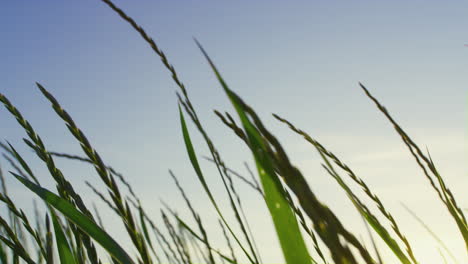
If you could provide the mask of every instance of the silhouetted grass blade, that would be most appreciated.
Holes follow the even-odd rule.
[[[82,213],[75,209],[73,205],[67,201],[44,188],[40,187],[32,182],[14,173],[12,173],[19,181],[49,204],[66,216],[71,221],[96,241],[110,254],[122,264],[135,264],[130,257],[120,245],[108,234],[86,216]]]
[[[288,264],[308,263],[312,263],[311,259],[304,241],[300,232],[296,218],[286,199],[283,194],[282,185],[279,179],[275,174],[271,161],[263,144],[261,136],[247,117],[245,110],[231,91],[210,59],[199,43],[197,42],[199,46],[228,96],[236,110],[240,118],[249,140],[251,150],[254,157],[263,188],[267,205],[274,223],[275,227],[285,259]]]
[[[51,208],[50,210],[55,233],[56,242],[60,260],[61,263],[72,264],[74,264],[78,262],[76,262],[71,249],[62,228],[61,224],[60,224],[57,216],[53,209]]]

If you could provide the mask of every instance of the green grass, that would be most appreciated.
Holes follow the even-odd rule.
[[[162,225],[155,225],[156,220],[143,207],[138,196],[122,175],[105,163],[83,132],[54,96],[40,84],[36,85],[82,148],[83,155],[53,152],[47,149],[41,138],[17,108],[1,93],[0,100],[29,137],[23,140],[44,163],[56,185],[55,193],[40,186],[41,179],[10,143],[0,143],[4,159],[10,164],[13,171],[6,175],[0,170],[2,186],[0,200],[8,209],[5,215],[0,215],[0,263],[111,263],[247,263],[258,264],[263,263],[258,244],[253,234],[233,177],[237,177],[259,194],[269,212],[264,219],[271,219],[285,263],[290,264],[302,263],[367,264],[387,263],[378,252],[389,250],[401,264],[418,264],[418,257],[413,250],[412,242],[407,239],[397,221],[376,193],[338,157],[310,135],[278,115],[273,116],[314,147],[322,158],[324,170],[338,183],[337,191],[343,191],[362,217],[372,233],[373,250],[358,239],[359,235],[355,233],[312,191],[300,170],[289,157],[278,139],[264,124],[253,108],[230,88],[201,45],[196,42],[230,101],[239,121],[230,114],[216,113],[222,122],[250,149],[257,171],[249,180],[228,167],[201,122],[188,94],[188,90],[164,53],[137,23],[109,0],[102,1],[134,28],[150,46],[168,70],[179,89],[177,93],[182,135],[181,140],[185,145],[188,159],[218,218],[228,251],[220,251],[225,246],[212,243],[201,216],[192,205],[189,194],[185,192],[175,175],[169,172],[194,221],[183,219],[176,212],[179,208],[172,208],[164,203],[161,211]],[[97,210],[93,212],[56,165],[56,158],[66,158],[92,165],[107,189],[101,191],[88,184],[91,189],[116,215],[123,225],[134,248],[124,248],[105,229]],[[429,153],[425,154],[392,117],[385,107],[374,97],[364,85],[359,84],[364,93],[391,124],[412,155],[435,194],[453,219],[445,225],[455,225],[468,253],[468,231],[467,222],[463,211],[430,157]],[[191,139],[192,133],[200,133],[211,155],[207,159],[215,164],[229,203],[228,209],[220,207],[218,199],[210,188],[194,144]],[[4,177],[14,177],[46,204],[47,212],[35,211],[34,215],[28,215],[12,201],[5,185]],[[430,232],[444,252],[440,254],[450,256],[450,263],[458,262],[444,243],[423,221],[408,209],[413,216]],[[188,130],[186,118],[193,123],[196,131]],[[96,249],[98,244],[106,253],[99,253]],[[378,239],[382,242],[378,248],[373,241]],[[362,191],[352,191],[358,187]],[[313,247],[307,247],[308,241]],[[193,227],[188,222],[196,223]]]

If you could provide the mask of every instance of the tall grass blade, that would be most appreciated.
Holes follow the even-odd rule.
[[[285,260],[288,264],[305,263],[312,263],[311,259],[304,241],[300,232],[299,226],[294,214],[287,201],[283,193],[283,186],[279,179],[275,174],[272,162],[266,154],[266,150],[261,137],[249,120],[244,110],[221,77],[219,73],[212,63],[210,64],[223,88],[237,111],[249,139],[251,149],[257,166],[264,192],[267,205],[274,223],[275,229],[278,236]],[[207,59],[211,62],[208,56]]]
[[[395,241],[387,230],[369,210],[356,196],[343,180],[340,175],[336,172],[328,159],[321,151],[320,154],[324,160],[326,164],[324,166],[329,174],[336,179],[339,184],[346,193],[348,197],[359,212],[382,239],[403,264],[410,264],[412,263],[409,259],[404,253],[401,249],[396,241]]]
[[[208,246],[209,246],[203,238],[199,235],[191,228],[190,228],[188,224],[187,224],[179,217],[175,215],[176,216],[174,216],[181,226],[186,230],[195,238],[199,241],[203,243]],[[233,264],[237,264],[237,261],[225,255],[218,250],[210,247],[210,251],[211,250],[217,254],[223,259],[228,262]]]
[[[186,147],[187,152],[192,165],[202,185],[210,200],[221,219],[228,229],[233,236],[237,243],[245,254],[251,263],[257,263],[254,260],[246,250],[235,234],[232,229],[228,224],[223,215],[207,184],[204,176],[202,172],[196,155],[192,144],[190,135],[188,131],[183,113],[179,105],[179,112],[181,123],[184,140]]]
[[[66,216],[71,221],[83,231],[96,241],[110,254],[122,264],[134,264],[133,260],[130,257],[120,245],[94,222],[82,213],[75,209],[75,207],[69,202],[51,192],[16,174],[12,173],[19,181],[49,204]]]
[[[372,100],[377,107],[392,124],[394,128],[400,136],[402,140],[408,148],[412,155],[415,159],[419,166],[423,171],[425,176],[429,181],[432,187],[436,192],[441,200],[445,205],[452,217],[455,221],[464,240],[467,251],[468,253],[468,224],[465,216],[449,188],[447,186],[444,180],[436,168],[429,154],[426,156],[409,136],[392,117],[385,107],[373,96],[363,84],[359,83],[360,86],[368,97]],[[436,185],[433,177],[437,181],[438,185]]]
[[[59,255],[60,261],[62,264],[66,263],[67,264],[74,264],[78,263],[76,262],[71,249],[68,243],[67,239],[60,223],[59,222],[58,217],[54,211],[51,207],[50,212],[51,210],[51,216],[55,232],[55,235],[57,248]]]

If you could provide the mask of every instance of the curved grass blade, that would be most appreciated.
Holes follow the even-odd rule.
[[[71,221],[96,241],[111,255],[122,264],[135,264],[130,257],[118,243],[95,223],[82,213],[75,209],[73,205],[67,201],[44,188],[38,186],[32,182],[16,174],[11,172],[15,177],[29,189],[35,193],[45,201],[66,216]]]
[[[256,263],[244,247],[230,227],[224,217],[206,182],[205,178],[202,172],[200,167],[192,144],[190,135],[188,131],[183,113],[179,105],[179,111],[182,129],[184,140],[186,147],[187,152],[192,165],[201,183],[210,200],[221,219],[228,229],[233,236],[239,246],[251,263]]]
[[[447,246],[435,233],[420,217],[418,217],[416,213],[403,203],[401,203],[401,204],[408,213],[431,235],[446,252],[447,252],[454,262],[452,262],[457,264],[459,263],[451,251]]]
[[[203,238],[199,235],[192,229],[179,217],[177,215],[173,215],[181,226],[185,229],[195,238],[204,244],[208,246],[209,246]],[[234,260],[221,253],[220,251],[211,247],[209,249],[213,251],[218,254],[221,258],[232,264],[237,264],[237,261]]]
[[[267,151],[264,145],[260,134],[247,117],[247,115],[241,105],[237,102],[237,98],[233,94],[205,52],[197,42],[199,46],[209,62],[218,79],[228,96],[236,110],[240,118],[249,139],[250,147],[254,157],[263,187],[265,196],[266,203],[272,217],[273,221],[285,259],[288,264],[308,263],[312,263],[311,259],[299,228],[296,218],[283,193],[282,189],[282,185],[278,177],[276,177],[273,166],[269,157],[265,154]]]
[[[62,228],[62,227],[54,210],[54,209],[50,208],[53,225],[54,226],[56,242],[60,260],[61,263],[73,264],[77,263],[74,257]]]
[[[5,250],[5,248],[4,248],[2,243],[0,243],[0,263],[7,263],[7,254]]]
[[[403,264],[410,264],[412,263],[400,247],[387,230],[370,211],[359,199],[336,171],[327,157],[320,148],[314,145],[317,149],[325,164],[323,164],[324,169],[337,181],[340,186],[346,193],[348,197],[358,211],[363,217],[367,222],[376,232],[382,239]],[[413,263],[417,264],[416,262]]]
[[[369,91],[363,84],[359,83],[360,86],[364,91],[367,97],[371,99],[377,107],[391,123],[415,159],[419,166],[423,171],[425,176],[429,181],[432,187],[436,192],[440,199],[445,205],[458,227],[464,240],[467,251],[468,253],[468,224],[465,216],[458,204],[455,198],[436,168],[429,153],[426,156],[416,144],[392,117],[386,109]],[[438,185],[435,184],[436,181]]]
[[[146,223],[144,216],[145,214],[143,209],[140,203],[138,203],[138,208],[140,220],[140,223],[143,233],[145,239],[148,244],[149,247],[157,258],[159,258],[158,257],[154,248],[150,237],[148,231]]]

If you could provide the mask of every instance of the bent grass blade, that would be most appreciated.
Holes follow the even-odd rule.
[[[220,74],[203,49],[197,42],[199,46],[209,63],[216,76],[236,110],[242,122],[244,129],[248,136],[252,153],[254,157],[262,185],[264,190],[265,200],[274,224],[286,262],[289,264],[312,263],[312,261],[300,231],[296,218],[285,197],[281,188],[282,185],[278,177],[276,177],[270,158],[266,155],[266,149],[262,142],[260,134],[249,120],[243,108],[237,101],[237,99],[222,78]]]
[[[32,182],[16,174],[11,172],[19,181],[49,204],[66,216],[71,221],[96,241],[111,255],[122,264],[135,264],[128,254],[125,251],[115,240],[85,215],[77,210],[72,204],[67,201],[44,188],[40,187]]]

